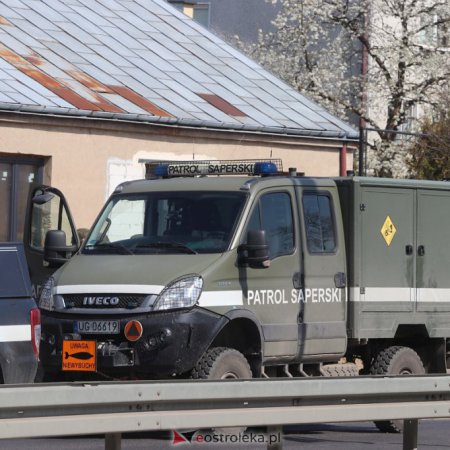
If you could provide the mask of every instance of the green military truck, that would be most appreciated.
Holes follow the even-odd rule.
[[[34,190],[25,239],[35,281],[43,278],[62,265],[43,285],[39,303],[42,315],[41,360],[44,372],[51,379],[61,374],[76,378],[88,372],[105,378],[164,378],[176,376],[198,378],[234,378],[327,375],[445,373],[449,361],[450,309],[450,183],[366,178],[310,178],[281,173],[274,161],[148,163],[149,179],[124,183],[111,195],[81,247],[63,195],[53,188],[41,187]]]

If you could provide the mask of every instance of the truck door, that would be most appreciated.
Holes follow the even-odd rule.
[[[449,245],[450,239],[450,192],[429,190],[418,190],[417,195],[418,210],[417,219],[417,244],[416,248],[417,270],[417,311],[439,312],[450,311],[450,279],[449,275],[450,259]],[[447,325],[448,320],[443,319]]]
[[[360,267],[361,277],[360,285],[363,289],[361,293],[361,303],[363,311],[390,311],[409,312],[413,311],[415,299],[415,284],[416,280],[415,271],[415,192],[411,189],[366,186],[362,188],[361,197],[360,213],[362,234]],[[370,326],[379,330],[385,326],[390,330],[392,326],[391,322],[386,320],[383,324],[373,322]]]
[[[39,297],[39,291],[43,281],[51,275],[57,268],[48,264],[44,259],[44,247],[46,234],[50,230],[60,230],[65,232],[66,240],[66,245],[71,247],[75,252],[79,245],[79,241],[74,222],[66,201],[62,193],[57,189],[46,186],[31,186],[26,213],[24,235],[24,247],[35,297]]]
[[[247,307],[256,315],[261,325],[264,337],[264,354],[265,358],[295,357],[297,353],[298,331],[297,317],[298,313],[298,305],[292,296],[295,280],[299,277],[300,263],[298,243],[295,235],[297,214],[293,187],[287,187],[278,191],[263,191],[254,203],[244,235],[250,230],[265,230],[267,242],[269,246],[270,268],[256,268],[246,267],[240,269],[240,282]]]
[[[306,186],[297,188],[297,200],[302,219],[303,265],[302,277],[303,285],[298,294],[300,307],[298,320],[299,334],[299,356],[303,361],[315,355],[340,355],[345,353],[347,339],[346,328],[346,270],[344,236],[340,216],[339,201],[336,189],[311,188]]]

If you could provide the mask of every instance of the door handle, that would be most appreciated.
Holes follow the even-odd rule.
[[[406,245],[405,249],[406,253],[406,255],[412,255],[413,253],[413,246],[411,245]]]
[[[345,288],[346,286],[346,274],[342,272],[339,272],[334,275],[334,280],[336,288]]]
[[[304,286],[303,278],[304,278],[303,274],[300,272],[295,272],[293,276],[293,285],[295,289],[302,289]]]
[[[421,244],[418,248],[418,256],[424,256],[425,254],[425,247],[422,245]]]

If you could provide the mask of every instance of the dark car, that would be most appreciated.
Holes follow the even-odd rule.
[[[32,288],[22,243],[0,243],[0,381],[4,383],[26,383],[33,382],[36,374],[39,356],[39,345],[41,332],[40,313],[33,298]]]

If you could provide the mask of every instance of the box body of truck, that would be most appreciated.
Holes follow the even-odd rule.
[[[368,342],[367,350],[372,353],[388,342],[410,346],[419,353],[430,372],[445,372],[445,343],[450,333],[450,184],[446,182],[436,182],[412,180],[394,180],[356,177],[351,179],[336,179],[339,192],[346,241],[348,276],[348,334],[350,346],[363,342]]]

